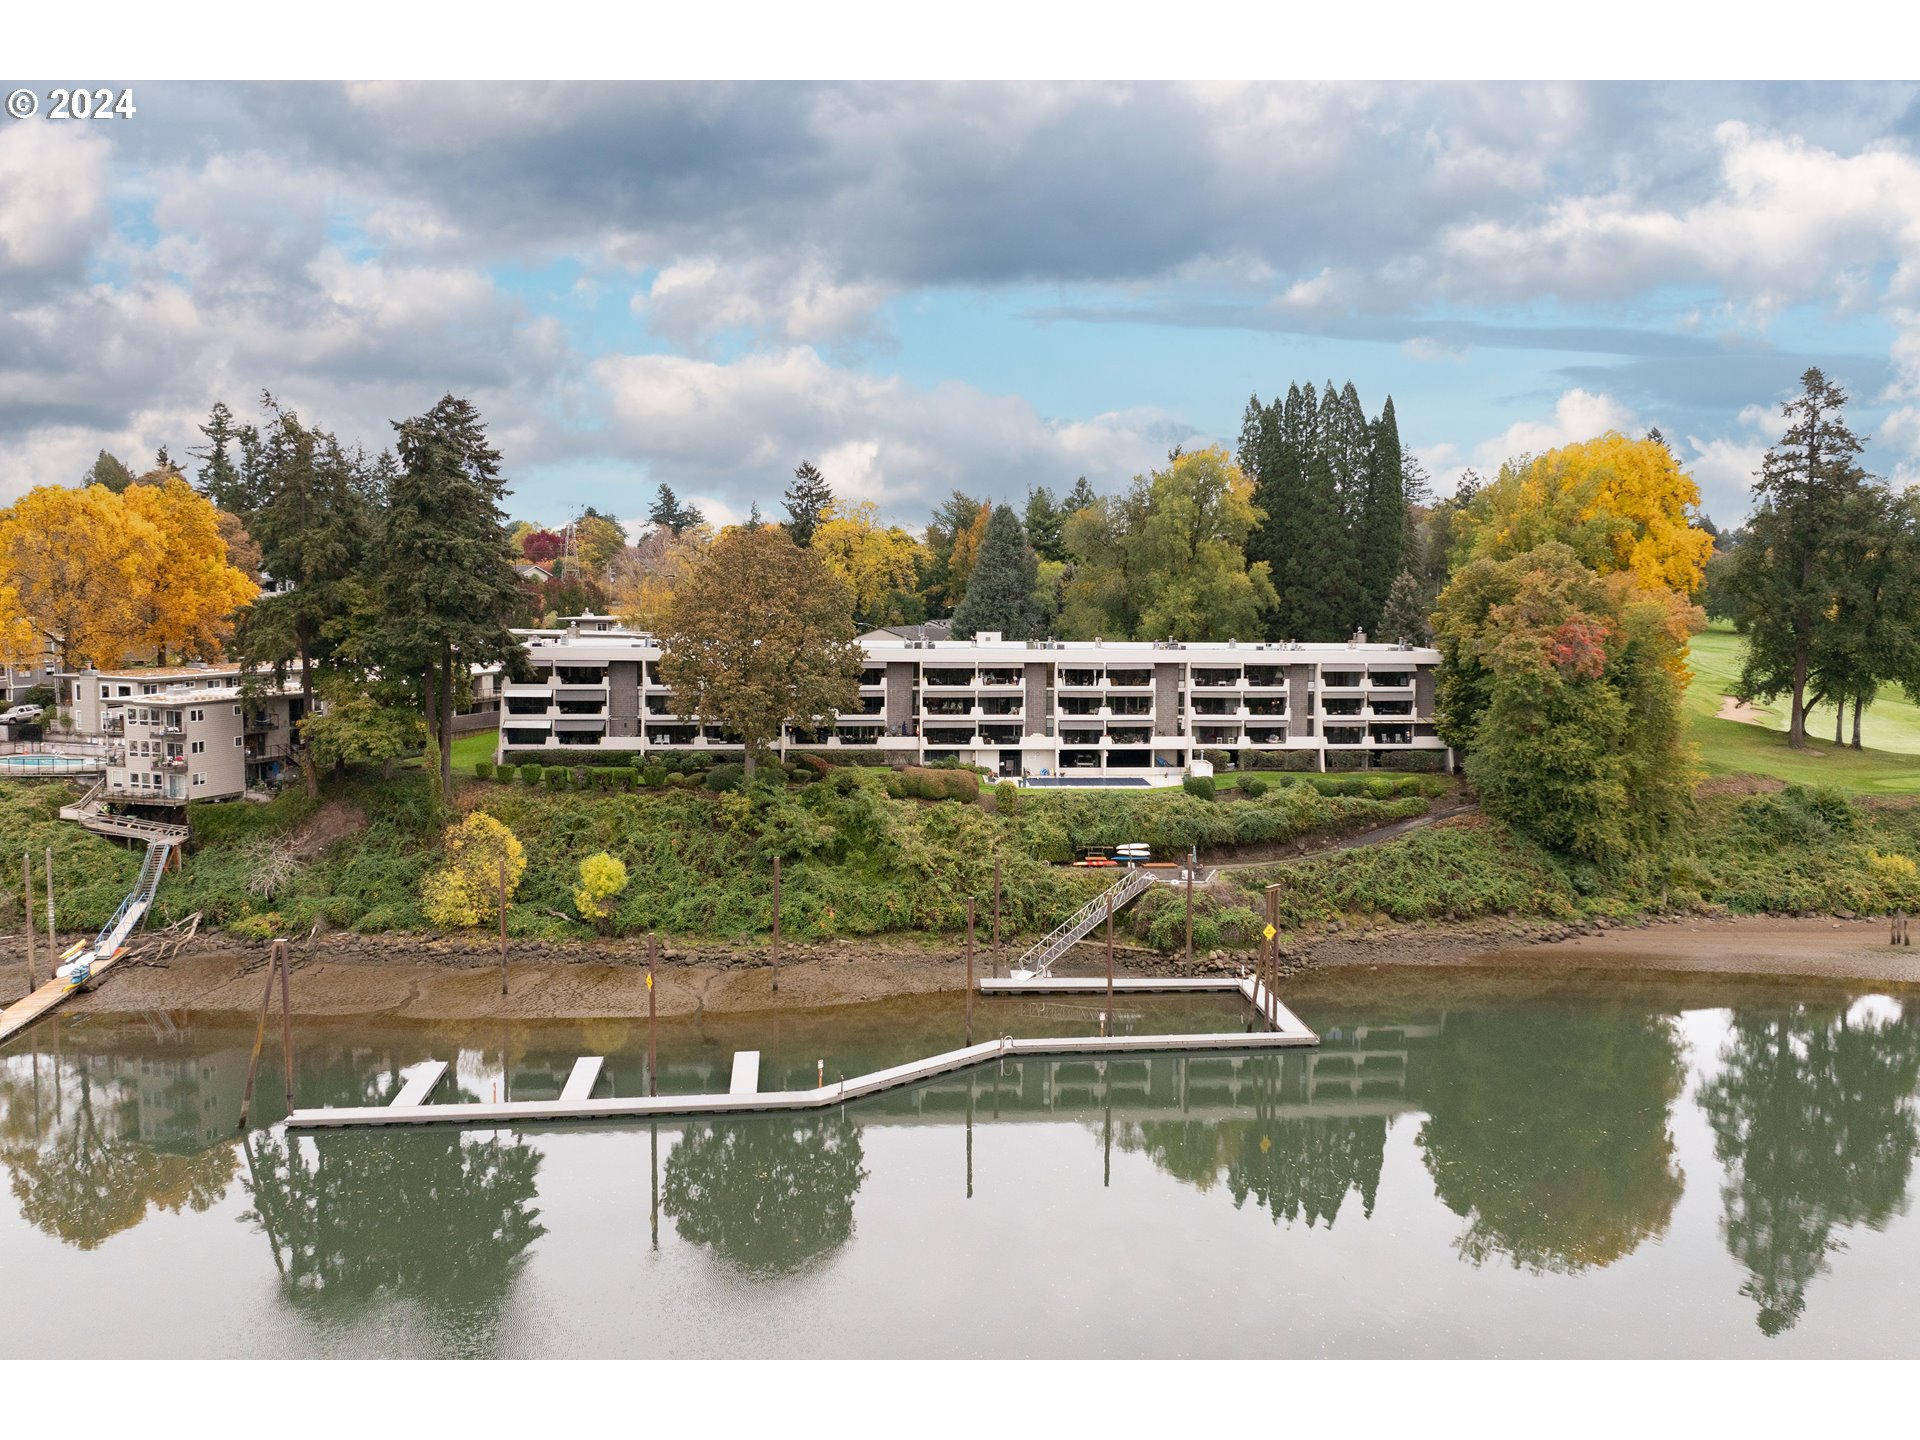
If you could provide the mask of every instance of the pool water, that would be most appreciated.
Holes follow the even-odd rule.
[[[0,1052],[0,1266],[10,1356],[341,1355],[577,1356],[1912,1356],[1920,1351],[1920,1224],[1909,1212],[1920,1133],[1920,995],[1774,981],[1379,970],[1294,982],[1285,998],[1326,1042],[1316,1051],[998,1062],[820,1114],[672,1122],[287,1134],[272,1030],[251,1129],[235,1130],[252,1021],[181,1013],[69,1016],[38,1026]],[[600,1054],[619,1094],[645,1083],[645,1020],[466,1025],[298,1021],[296,1095],[302,1105],[380,1103],[420,1059],[454,1062],[439,1099],[556,1095],[576,1055]],[[723,1087],[734,1049],[761,1049],[765,1087],[869,1069],[959,1042],[963,1001],[950,996],[662,1023],[658,1036],[663,1090]],[[1098,1003],[1020,1001],[976,1000],[976,1034],[1091,1031]],[[1137,1031],[1243,1025],[1229,997],[1132,998],[1121,1021]]]

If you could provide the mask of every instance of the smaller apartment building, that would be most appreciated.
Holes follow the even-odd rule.
[[[239,666],[200,664],[177,667],[138,666],[112,670],[88,669],[74,676],[73,721],[79,734],[101,737],[109,744],[103,800],[180,806],[192,800],[236,799],[247,790],[271,787],[292,764],[291,747],[305,707],[296,682],[243,699]]]
[[[788,729],[779,748],[848,747],[883,751],[902,764],[952,759],[1006,776],[1134,779],[1187,773],[1223,755],[1230,766],[1255,766],[1267,752],[1299,752],[1295,765],[1324,770],[1335,751],[1346,765],[1391,764],[1399,751],[1447,751],[1432,722],[1438,651],[1357,640],[1343,644],[1008,641],[988,632],[969,640],[923,640],[877,630],[861,638],[867,657],[856,706],[819,733]],[[721,717],[678,715],[677,698],[661,677],[659,642],[606,616],[570,616],[567,629],[523,632],[536,681],[504,686],[500,753],[578,745],[636,751],[740,747]]]

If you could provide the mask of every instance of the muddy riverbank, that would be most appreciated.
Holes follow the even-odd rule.
[[[1296,979],[1372,966],[1574,969],[1790,977],[1920,984],[1920,951],[1889,946],[1884,920],[1681,917],[1647,925],[1566,927],[1515,921],[1331,931],[1290,939],[1282,954],[1283,969]],[[501,995],[497,950],[469,941],[342,934],[296,946],[292,996],[297,1012],[317,1016],[380,1016],[437,1021],[492,1018],[549,1019],[644,1016],[647,1011],[644,944],[630,941],[519,944],[510,953],[508,994]],[[767,948],[672,944],[663,953],[655,999],[661,1016],[836,1005],[958,989],[965,983],[965,952],[949,944],[893,940],[785,947],[776,996]],[[69,1006],[79,1010],[179,1009],[250,1012],[259,1005],[265,946],[219,939],[163,964],[130,964]],[[1178,958],[1123,946],[1116,951],[1116,973],[1138,975],[1186,971]],[[1083,944],[1054,967],[1057,974],[1102,974],[1104,957],[1098,944]],[[975,952],[976,974],[1003,973],[1018,949],[980,945]],[[1198,956],[1190,973],[1235,973],[1246,961],[1239,954]],[[0,964],[0,997],[25,992],[25,966],[17,958]]]

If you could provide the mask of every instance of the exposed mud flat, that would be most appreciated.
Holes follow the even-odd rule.
[[[1336,931],[1289,939],[1281,953],[1282,970],[1300,984],[1375,967],[1470,967],[1513,970],[1548,980],[1555,971],[1686,973],[1920,984],[1920,949],[1890,946],[1885,920],[1690,917],[1631,927],[1543,925],[1520,921]],[[647,1014],[644,944],[632,941],[530,945],[510,951],[508,994],[502,996],[497,953],[468,941],[340,935],[295,947],[292,998],[297,1013],[314,1016],[382,1016],[429,1021],[635,1017]],[[662,1017],[828,1006],[961,989],[965,981],[965,952],[950,945],[893,941],[787,947],[775,990],[766,947],[667,947],[658,968],[656,1002]],[[258,1008],[264,980],[265,946],[219,941],[163,965],[130,965],[117,970],[96,992],[68,1002],[72,1010],[177,1009],[250,1012]],[[1184,970],[1180,959],[1129,946],[1116,948],[1116,974],[1142,975]],[[1084,942],[1054,967],[1059,974],[1096,975],[1105,971],[1101,945]],[[975,951],[975,975],[1002,974],[1019,949],[981,945]],[[1234,973],[1247,957],[1219,952],[1196,958],[1192,973]],[[0,964],[0,996],[25,992],[25,963],[14,957]]]

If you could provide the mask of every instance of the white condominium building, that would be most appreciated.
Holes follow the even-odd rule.
[[[1185,773],[1209,757],[1248,767],[1265,752],[1302,752],[1300,767],[1326,769],[1332,751],[1352,755],[1334,765],[1395,764],[1407,751],[1446,752],[1432,719],[1437,650],[1356,641],[1335,644],[1145,641],[1011,641],[987,631],[969,640],[922,638],[937,626],[873,631],[860,638],[867,657],[857,706],[817,733],[789,727],[779,749],[866,748],[910,764],[953,758],[1006,776],[1136,779]],[[612,616],[566,616],[565,629],[522,631],[537,680],[503,686],[499,759],[510,763],[518,752],[577,746],[638,752],[741,747],[722,717],[682,716],[660,672],[661,648],[654,637],[626,629]]]

